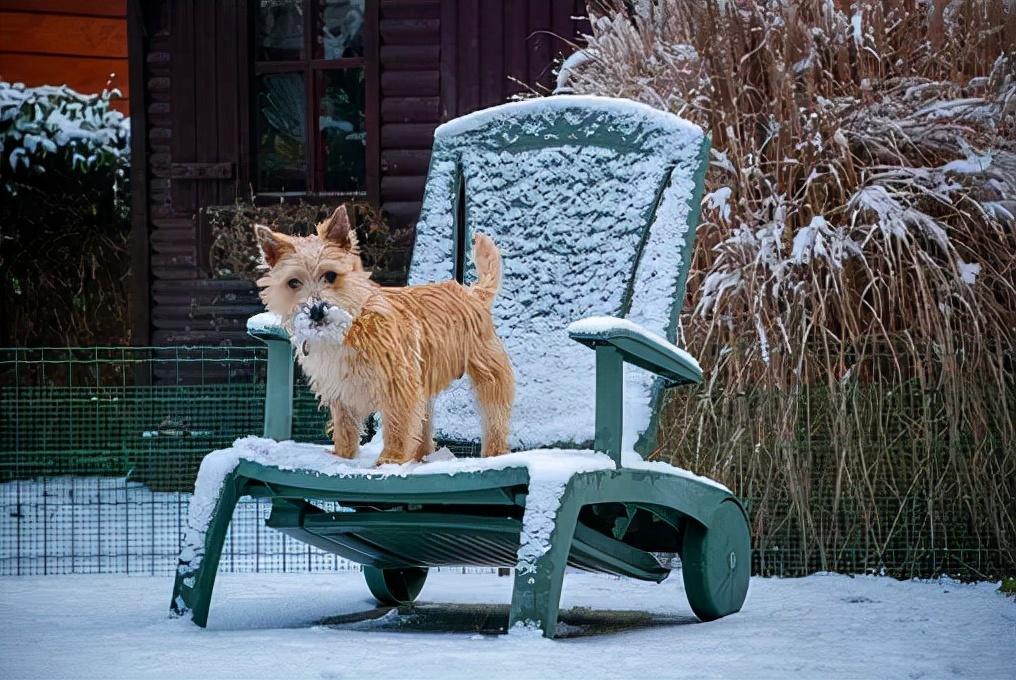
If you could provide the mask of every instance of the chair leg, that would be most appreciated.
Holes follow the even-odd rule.
[[[225,537],[237,502],[241,495],[245,480],[232,473],[225,480],[211,521],[205,532],[204,551],[196,570],[192,565],[194,560],[185,561],[181,559],[178,566],[171,603],[171,611],[177,615],[183,615],[190,611],[193,623],[205,628],[213,589]]]
[[[564,575],[577,521],[579,507],[577,502],[564,498],[555,518],[555,523],[549,541],[549,549],[531,565],[520,565],[516,567],[509,623],[509,630],[520,627],[541,629],[544,637],[553,638],[556,630]]]

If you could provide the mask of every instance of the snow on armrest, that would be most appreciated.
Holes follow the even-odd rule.
[[[269,312],[264,312],[251,317],[247,321],[247,333],[254,337],[263,340],[289,340],[289,333],[283,328],[281,318],[276,314]]]
[[[572,322],[567,329],[570,338],[590,347],[608,343],[620,351],[625,361],[660,375],[677,383],[698,383],[702,381],[702,371],[695,358],[662,337],[629,320],[607,316],[594,316]]]

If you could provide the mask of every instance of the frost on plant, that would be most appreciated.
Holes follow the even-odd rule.
[[[667,452],[714,475],[772,488],[776,469],[785,493],[756,509],[772,527],[787,521],[803,529],[807,551],[835,561],[847,538],[814,525],[814,513],[840,512],[844,501],[876,511],[856,520],[870,542],[889,546],[902,529],[893,518],[913,501],[917,489],[934,489],[924,505],[928,526],[954,506],[947,498],[995,498],[1016,495],[1012,450],[997,444],[1015,437],[1010,364],[1016,348],[1016,64],[1011,8],[995,0],[953,3],[937,17],[935,4],[902,5],[882,0],[844,5],[814,0],[705,4],[682,0],[645,3],[605,2],[594,8],[583,59],[569,61],[559,85],[577,93],[621,96],[681,115],[709,130],[713,151],[682,325],[686,346],[702,362],[709,388],[704,394],[674,397]],[[994,536],[1007,555],[1016,555],[1016,516],[1002,505],[979,501],[966,506],[977,535]],[[822,416],[808,406],[819,390],[829,389],[830,411]],[[916,384],[929,400],[922,405],[899,402]],[[831,441],[829,456],[815,456],[805,441]],[[910,424],[925,421],[934,412],[935,435]],[[814,494],[832,484],[828,501]],[[908,432],[886,431],[888,421]]]
[[[22,83],[0,82],[0,140],[5,171],[45,172],[48,155],[63,155],[74,169],[84,169],[110,163],[127,163],[129,159],[129,119],[111,106],[111,99],[120,95],[116,90],[96,95],[83,95],[66,86],[25,87]]]

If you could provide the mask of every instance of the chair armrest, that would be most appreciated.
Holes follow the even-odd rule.
[[[573,322],[568,327],[569,338],[595,349],[599,345],[611,345],[621,354],[624,361],[659,375],[676,384],[702,383],[703,378],[702,371],[694,357],[660,336],[629,320],[606,316],[595,316]]]
[[[265,437],[278,440],[289,440],[292,435],[293,405],[293,350],[288,332],[282,327],[281,319],[277,315],[266,312],[250,317],[247,322],[248,334],[264,342],[268,350],[267,360],[264,426],[263,433]]]
[[[288,332],[282,327],[282,321],[279,316],[270,312],[264,312],[248,318],[246,326],[248,334],[256,338],[264,341],[273,340],[282,340],[288,342],[290,338]]]

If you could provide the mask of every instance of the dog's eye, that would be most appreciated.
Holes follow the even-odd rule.
[[[322,278],[329,284],[333,284],[336,280],[337,276],[336,272],[330,271],[324,274]]]
[[[293,278],[288,281],[287,284],[290,288],[295,290],[300,288],[303,285],[299,279]]]

